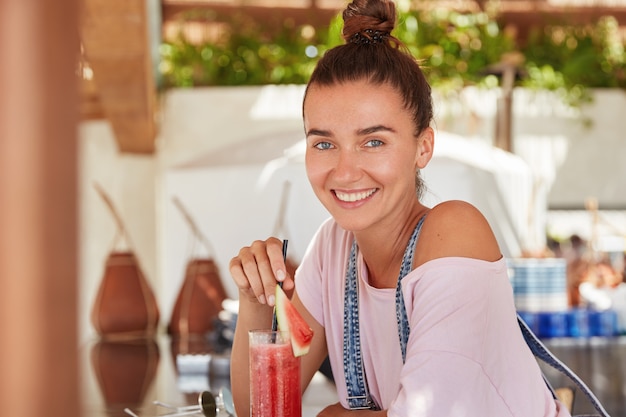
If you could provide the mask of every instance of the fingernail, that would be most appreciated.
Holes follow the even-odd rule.
[[[266,304],[266,300],[265,295],[261,294],[258,298],[259,302],[262,304]]]
[[[275,302],[275,297],[274,295],[270,295],[268,298],[268,305],[273,306]]]
[[[282,270],[278,270],[276,274],[276,277],[278,281],[284,281],[285,277],[286,279],[285,272]]]

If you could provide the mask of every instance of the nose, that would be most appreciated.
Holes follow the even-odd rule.
[[[338,155],[334,169],[334,174],[335,180],[346,183],[354,182],[360,178],[362,174],[360,157],[357,151],[346,149],[342,149]]]

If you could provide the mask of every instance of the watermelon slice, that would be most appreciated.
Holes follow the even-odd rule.
[[[289,331],[290,335],[293,352],[296,357],[301,356],[308,353],[312,341],[313,331],[293,305],[281,287],[276,285],[275,303],[278,328],[281,331]]]

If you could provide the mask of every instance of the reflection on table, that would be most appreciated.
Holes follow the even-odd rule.
[[[172,338],[166,335],[161,335],[153,339],[143,340],[113,341],[98,340],[86,345],[81,352],[83,415],[87,417],[130,417],[123,410],[128,407],[139,416],[151,417],[164,414],[163,408],[153,404],[158,401],[176,406],[184,406],[197,404],[199,392],[208,391],[217,394],[222,387],[230,388],[230,350],[213,343],[208,339],[200,337],[182,340]],[[313,417],[326,405],[337,402],[337,398],[334,386],[320,373],[313,381],[303,399],[303,417]],[[227,416],[221,412],[218,416]]]
[[[561,338],[543,339],[544,344],[565,364],[576,373],[595,394],[611,416],[626,416],[626,337]],[[553,387],[573,386],[571,382],[557,371],[547,366],[541,366]],[[593,413],[594,409],[580,391],[576,391],[573,411],[577,414]]]

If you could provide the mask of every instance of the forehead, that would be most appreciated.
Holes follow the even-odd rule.
[[[401,94],[393,87],[387,83],[375,83],[364,80],[355,80],[357,81],[339,82],[328,85],[314,84],[308,87],[306,99],[304,103],[306,108],[307,102],[314,101],[318,99],[339,101],[344,100],[362,100],[368,97],[375,97],[378,99],[385,99],[385,101],[395,101],[401,104],[402,100]]]
[[[357,117],[375,119],[384,119],[392,116],[396,118],[401,117],[406,117],[410,120],[410,115],[403,103],[402,95],[394,88],[388,84],[376,84],[364,80],[339,83],[329,85],[310,85],[303,106],[305,123],[309,121],[339,120],[348,121],[350,117]]]

